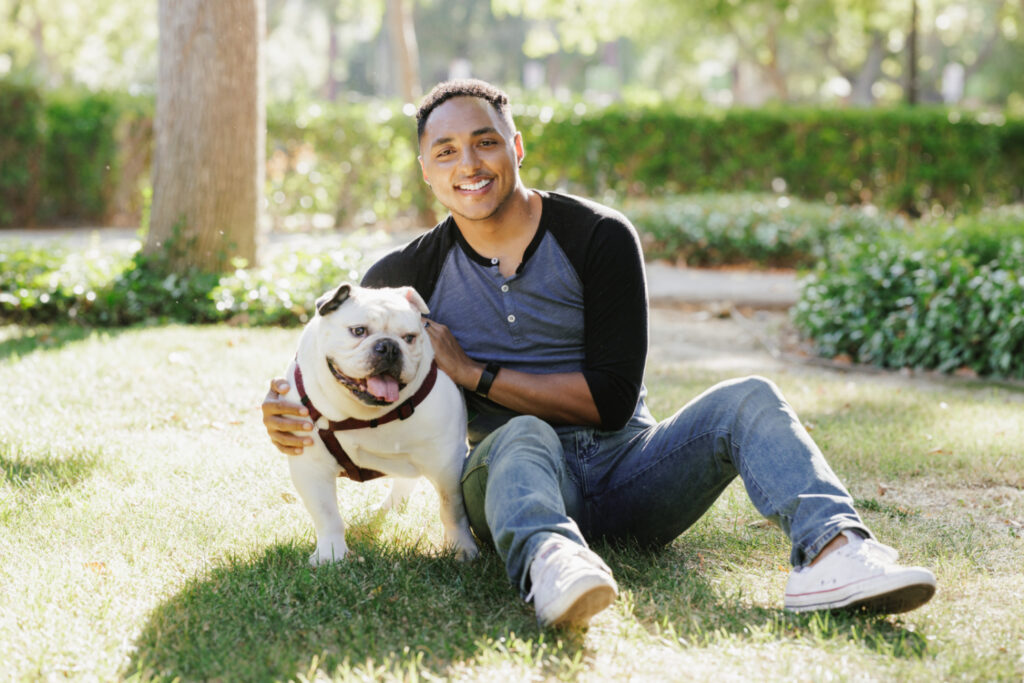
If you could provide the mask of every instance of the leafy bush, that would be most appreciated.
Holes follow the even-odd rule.
[[[640,232],[647,259],[664,258],[691,266],[714,266],[740,264],[762,267],[809,267],[828,254],[837,242],[858,235],[874,235],[901,221],[869,209],[842,207],[772,195],[693,195],[627,203],[624,210]]]
[[[170,255],[149,256],[137,251],[137,243],[130,249],[115,251],[97,244],[84,250],[6,244],[0,255],[0,320],[17,323],[72,323],[103,327],[162,322],[206,323],[223,322],[254,325],[294,325],[306,322],[313,313],[315,298],[345,279],[358,281],[362,252],[346,243],[310,252],[295,250],[281,253],[273,262],[262,268],[245,268],[243,263],[231,274],[220,276],[194,271],[181,275],[170,274],[166,265]]]
[[[893,230],[877,236],[854,238],[821,262],[802,284],[801,296],[794,312],[794,322],[824,356],[846,355],[855,360],[885,367],[915,367],[949,372],[965,369],[983,375],[1024,379],[1024,206],[962,217],[953,223],[919,223],[914,230]]]

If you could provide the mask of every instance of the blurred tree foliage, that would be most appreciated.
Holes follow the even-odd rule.
[[[492,80],[512,90],[551,95],[589,91],[608,97],[753,105],[769,102],[871,104],[901,102],[905,95],[912,7],[917,5],[917,72],[921,102],[964,101],[973,105],[1024,107],[1024,8],[1018,0],[746,0],[460,0],[406,0],[415,24],[424,87],[451,75],[470,74]],[[72,85],[137,91],[153,89],[156,60],[156,19],[152,0],[0,0],[0,75],[48,88]],[[344,92],[375,96],[399,96],[398,77],[391,60],[384,0],[268,0],[268,98],[336,97]]]

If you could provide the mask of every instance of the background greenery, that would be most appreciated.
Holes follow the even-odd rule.
[[[527,184],[612,200],[703,192],[777,192],[833,204],[871,204],[916,215],[953,213],[1016,201],[1024,196],[1024,119],[936,108],[843,110],[734,110],[716,113],[685,112],[669,107],[583,106],[525,105],[517,109],[517,123],[526,138],[527,159],[522,172]],[[152,100],[115,93],[41,93],[0,81],[0,97],[11,134],[0,141],[0,225],[61,222],[138,225],[147,193],[152,141]],[[417,225],[432,225],[438,208],[423,184],[417,163],[414,124],[407,109],[391,101],[334,103],[312,102],[273,105],[268,112],[267,209],[276,227],[285,228],[316,223],[346,227],[406,220]]]
[[[910,220],[872,210],[801,201],[778,195],[690,195],[625,204],[637,227],[648,259],[665,259],[688,266],[799,267],[808,270],[792,317],[798,330],[813,343],[818,354],[891,368],[909,367],[1024,380],[1024,206],[1010,206],[949,219]],[[187,323],[226,322],[238,325],[299,325],[313,314],[315,298],[342,280],[358,281],[366,259],[367,234],[322,239],[274,251],[268,262],[256,268],[240,262],[232,273],[220,276],[194,271],[183,276],[168,275],[159,258],[140,255],[137,243],[117,250],[95,244],[85,250],[0,241],[0,320],[25,324],[76,322],[81,325],[106,327],[175,321]],[[173,255],[173,241],[161,259]]]

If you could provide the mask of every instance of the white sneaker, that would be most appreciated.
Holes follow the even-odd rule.
[[[898,554],[893,548],[870,539],[865,539],[851,531],[843,531],[849,542],[831,553],[814,565],[794,569],[788,579],[784,604],[787,609],[797,612],[843,608],[851,610],[862,609],[869,612],[888,614],[910,611],[926,603],[936,591],[935,575],[924,567],[906,567],[896,564]]]
[[[526,601],[533,600],[538,620],[541,626],[585,627],[592,617],[612,604],[617,595],[617,585],[608,567],[600,557],[585,547],[560,536],[555,535],[540,545],[529,567],[532,587]]]

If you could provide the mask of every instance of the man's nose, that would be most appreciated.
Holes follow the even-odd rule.
[[[461,153],[459,158],[460,168],[467,170],[474,170],[478,168],[480,164],[480,161],[476,151],[472,146],[467,146]]]

